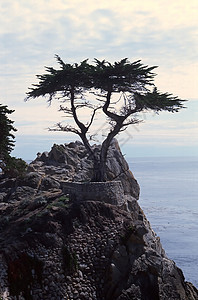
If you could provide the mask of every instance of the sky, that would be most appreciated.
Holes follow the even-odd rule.
[[[157,65],[155,83],[161,92],[169,92],[182,99],[189,99],[186,103],[187,108],[175,114],[162,112],[158,115],[150,114],[141,116],[144,122],[138,126],[130,126],[118,139],[124,154],[129,157],[148,156],[195,156],[198,152],[198,21],[198,0],[116,0],[112,1],[70,0],[1,0],[0,5],[0,103],[5,104],[16,111],[10,116],[17,128],[15,149],[12,154],[27,160],[35,159],[37,152],[49,151],[54,143],[68,143],[72,140],[78,140],[78,136],[62,133],[49,132],[48,128],[64,118],[58,110],[59,104],[54,102],[49,108],[45,98],[39,98],[24,102],[27,93],[32,84],[37,83],[36,74],[43,74],[46,66],[58,67],[53,55],[58,54],[65,62],[73,63],[89,58],[90,63],[96,58],[115,62],[127,57],[131,62],[140,59],[143,64],[151,66]],[[105,131],[105,123],[102,122],[100,126],[94,125],[93,131]]]

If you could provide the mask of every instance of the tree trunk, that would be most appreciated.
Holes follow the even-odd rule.
[[[92,158],[94,163],[93,176],[91,180],[93,182],[103,182],[107,180],[106,171],[106,163],[108,147],[106,145],[107,145],[106,142],[104,147],[104,145],[102,145],[99,158],[97,155],[92,155]]]
[[[100,172],[100,181],[104,181],[103,182],[107,180],[106,167],[107,156],[109,145],[110,147],[110,143],[112,139],[108,141],[107,138],[102,144],[100,156],[100,162],[99,166]]]
[[[111,131],[110,132],[107,137],[103,142],[101,148],[100,156],[99,169],[99,181],[101,181],[103,182],[107,180],[106,165],[108,150],[111,143],[114,137],[119,133],[120,129],[123,126],[120,124],[116,124],[113,130]]]
[[[93,176],[91,180],[93,182],[99,182],[103,181],[100,179],[102,178],[101,173],[100,161],[96,159],[94,161],[94,172]]]

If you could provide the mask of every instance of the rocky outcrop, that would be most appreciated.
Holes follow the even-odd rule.
[[[185,281],[182,271],[166,255],[161,245],[160,240],[153,231],[137,201],[139,190],[137,182],[128,170],[127,162],[120,165],[123,160],[116,141],[112,146],[108,157],[113,161],[112,166],[108,160],[109,170],[109,178],[120,178],[121,174],[125,174],[122,178],[122,185],[127,187],[123,193],[127,201],[126,205],[118,206],[106,201],[95,201],[94,194],[86,201],[80,201],[80,194],[78,201],[72,201],[64,191],[61,181],[73,182],[89,180],[92,174],[90,158],[81,143],[77,142],[62,146],[54,146],[50,152],[41,154],[29,167],[29,172],[24,178],[18,179],[1,178],[0,189],[0,296],[3,300],[10,299],[43,299],[58,300],[66,299],[109,300],[177,300],[198,300],[198,291],[193,285]],[[133,187],[129,186],[130,179]]]
[[[93,162],[89,154],[86,150],[84,146],[81,142],[78,141],[63,145],[54,145],[49,153],[45,152],[41,154],[39,152],[37,159],[32,162],[29,167],[29,171],[36,171],[43,175],[47,175],[55,179],[67,181],[82,182],[89,182],[93,176]],[[118,143],[115,138],[112,142],[108,152],[107,169],[107,179],[110,181],[121,181],[124,189],[124,193],[132,196],[137,199],[139,198],[139,193],[140,189],[138,184],[132,173],[129,169],[129,167],[120,150]],[[100,145],[93,145],[93,150],[98,153],[100,149]]]

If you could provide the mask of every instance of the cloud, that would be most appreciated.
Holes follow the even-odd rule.
[[[192,98],[197,99],[198,97],[198,61],[193,61],[189,63],[184,60],[179,63],[175,67],[175,65],[169,68],[165,66],[159,67],[158,72],[159,70],[158,75],[156,78],[156,83],[160,88],[163,91],[168,91],[184,99],[190,99]]]
[[[122,0],[107,1],[103,0],[97,2],[89,0],[15,0],[2,0],[0,4],[0,41],[1,45],[0,54],[0,101],[17,110],[13,116],[19,129],[17,134],[28,134],[47,135],[45,128],[51,126],[60,119],[60,114],[56,112],[59,105],[46,109],[45,99],[33,100],[27,103],[23,102],[25,95],[32,83],[38,82],[34,74],[41,74],[45,72],[44,66],[51,66],[58,67],[54,58],[54,54],[59,54],[66,62],[73,63],[89,57],[91,62],[94,57],[111,61],[117,61],[124,57],[128,57],[132,61],[139,59],[145,64],[158,66],[155,82],[162,92],[170,92],[182,98],[191,99],[197,99],[198,91],[198,63],[197,54],[198,42],[197,38],[198,30],[197,22],[198,14],[198,0],[176,0],[171,2],[166,0],[144,0],[140,1]],[[155,131],[152,126],[156,124],[162,128],[171,117],[162,115],[157,123],[147,123],[144,129],[160,135],[160,131]],[[194,116],[195,108],[188,113],[188,117],[181,127],[193,127],[190,117]],[[174,120],[181,123],[184,114],[174,114]],[[174,125],[171,120],[172,127],[167,128],[166,134],[174,132]],[[176,125],[175,136],[180,131]],[[194,139],[193,128],[190,134]]]

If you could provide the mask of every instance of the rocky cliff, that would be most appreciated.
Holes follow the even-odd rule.
[[[53,300],[72,299],[122,300],[126,299],[143,300],[168,300],[172,299],[191,300],[198,300],[198,291],[191,283],[185,282],[182,272],[166,255],[161,245],[160,240],[153,231],[137,201],[139,196],[139,185],[130,171],[115,139],[108,153],[108,177],[111,183],[108,187],[112,191],[107,198],[107,190],[99,188],[100,196],[96,202],[96,194],[92,193],[90,199],[83,199],[82,182],[88,182],[92,176],[93,165],[90,158],[83,145],[79,142],[72,143],[65,145],[54,145],[49,153],[38,154],[37,158],[29,166],[27,174],[21,178],[5,178],[1,175],[0,188],[0,299],[49,299]],[[80,183],[80,189],[76,198],[71,197],[71,191],[68,187],[69,182]],[[113,196],[113,181],[118,181],[115,189],[116,195],[122,192],[123,203],[108,200]],[[97,152],[98,146],[93,146]]]

